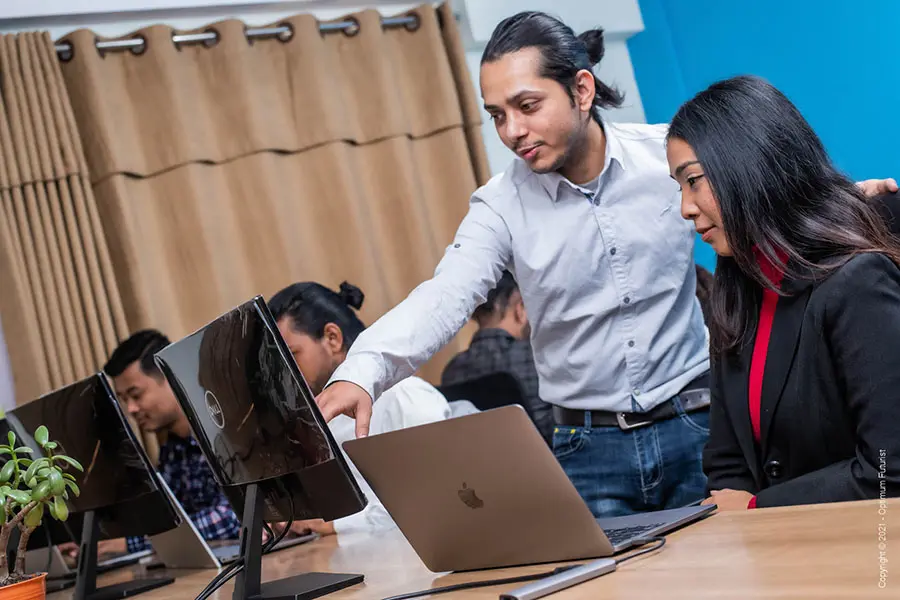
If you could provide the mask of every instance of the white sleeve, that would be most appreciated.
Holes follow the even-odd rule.
[[[377,321],[357,338],[344,362],[335,372],[329,382],[348,381],[360,386],[375,400],[388,388],[412,374],[457,334],[477,307],[485,301],[488,293],[496,284],[509,262],[511,240],[508,228],[500,215],[474,195],[468,213],[461,223],[453,242],[447,249],[432,278],[415,288],[407,298]]]
[[[375,533],[392,529],[396,526],[394,522],[382,504],[373,496],[365,508],[361,511],[350,516],[338,519],[333,522],[336,535],[345,534],[355,532]]]

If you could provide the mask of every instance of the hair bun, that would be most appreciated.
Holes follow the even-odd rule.
[[[602,28],[597,28],[582,33],[577,37],[585,46],[590,62],[592,66],[598,64],[603,57],[605,52],[604,43],[604,33]]]
[[[357,287],[345,281],[340,284],[339,296],[344,303],[353,308],[359,310],[362,306],[365,297],[362,291]]]

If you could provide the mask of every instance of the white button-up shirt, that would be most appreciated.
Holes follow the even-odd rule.
[[[439,391],[425,381],[415,377],[403,380],[385,392],[374,406],[370,426],[369,435],[375,435],[449,419],[452,413],[450,405]],[[360,512],[334,521],[335,533],[342,534],[357,531],[372,533],[396,527],[391,517],[352,461],[343,449],[343,442],[355,438],[355,420],[340,414],[328,424],[332,434],[358,484],[368,500],[367,506]]]
[[[331,381],[348,380],[366,389],[374,399],[394,383],[413,373],[460,330],[496,283],[505,267],[515,274],[532,327],[532,341],[542,400],[570,408],[632,412],[647,410],[677,394],[686,384],[709,369],[708,345],[701,310],[696,299],[692,225],[681,218],[678,186],[669,176],[664,144],[667,125],[605,123],[606,157],[596,194],[573,184],[558,174],[536,174],[520,159],[473,194],[467,214],[432,278],[419,286],[407,298],[360,335]]]

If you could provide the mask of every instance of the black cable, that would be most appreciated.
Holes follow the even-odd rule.
[[[552,576],[581,565],[569,565],[549,571],[537,574],[506,578],[465,583],[419,591],[385,598],[384,600],[405,600],[469,589],[533,581]]]
[[[243,569],[244,563],[243,558],[239,558],[214,577],[200,593],[195,600],[205,600],[220,587],[229,580],[236,575]]]
[[[244,558],[240,557],[213,578],[194,600],[206,600],[217,590],[240,572],[244,567]],[[262,523],[264,529],[269,535],[269,539],[262,549],[263,556],[274,550],[276,545],[281,542],[289,532],[294,520],[294,509],[293,496],[289,496],[290,506],[290,517],[286,525],[277,537],[267,522]]]
[[[582,565],[568,565],[551,571],[538,574],[501,579],[487,580],[459,584],[425,590],[390,597],[383,600],[406,600],[476,588],[487,587],[538,580],[561,573]],[[642,546],[656,541],[656,545],[630,554],[616,560],[617,565],[637,557],[657,550],[663,547],[666,542],[664,537],[639,538],[633,542],[633,546]]]
[[[660,549],[666,544],[666,538],[661,536],[657,537],[640,538],[633,541],[631,546],[637,547],[646,545],[656,541],[656,544],[652,546],[620,558],[616,559],[616,564],[618,565],[642,555],[650,553]]]

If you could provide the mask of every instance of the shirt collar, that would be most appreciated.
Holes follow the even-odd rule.
[[[614,160],[625,171],[625,157],[621,142],[615,135],[607,125],[600,123],[604,131],[606,141],[605,156],[604,164],[600,176],[604,176],[610,168]],[[591,193],[575,184],[556,172],[542,174],[534,174],[538,178],[541,184],[550,197],[555,201],[559,200],[560,196],[560,189],[562,185],[566,185],[575,190],[581,193]]]
[[[505,330],[500,328],[490,327],[492,328],[486,328],[480,329],[473,335],[472,342],[488,339],[498,338],[515,340],[514,336]]]

